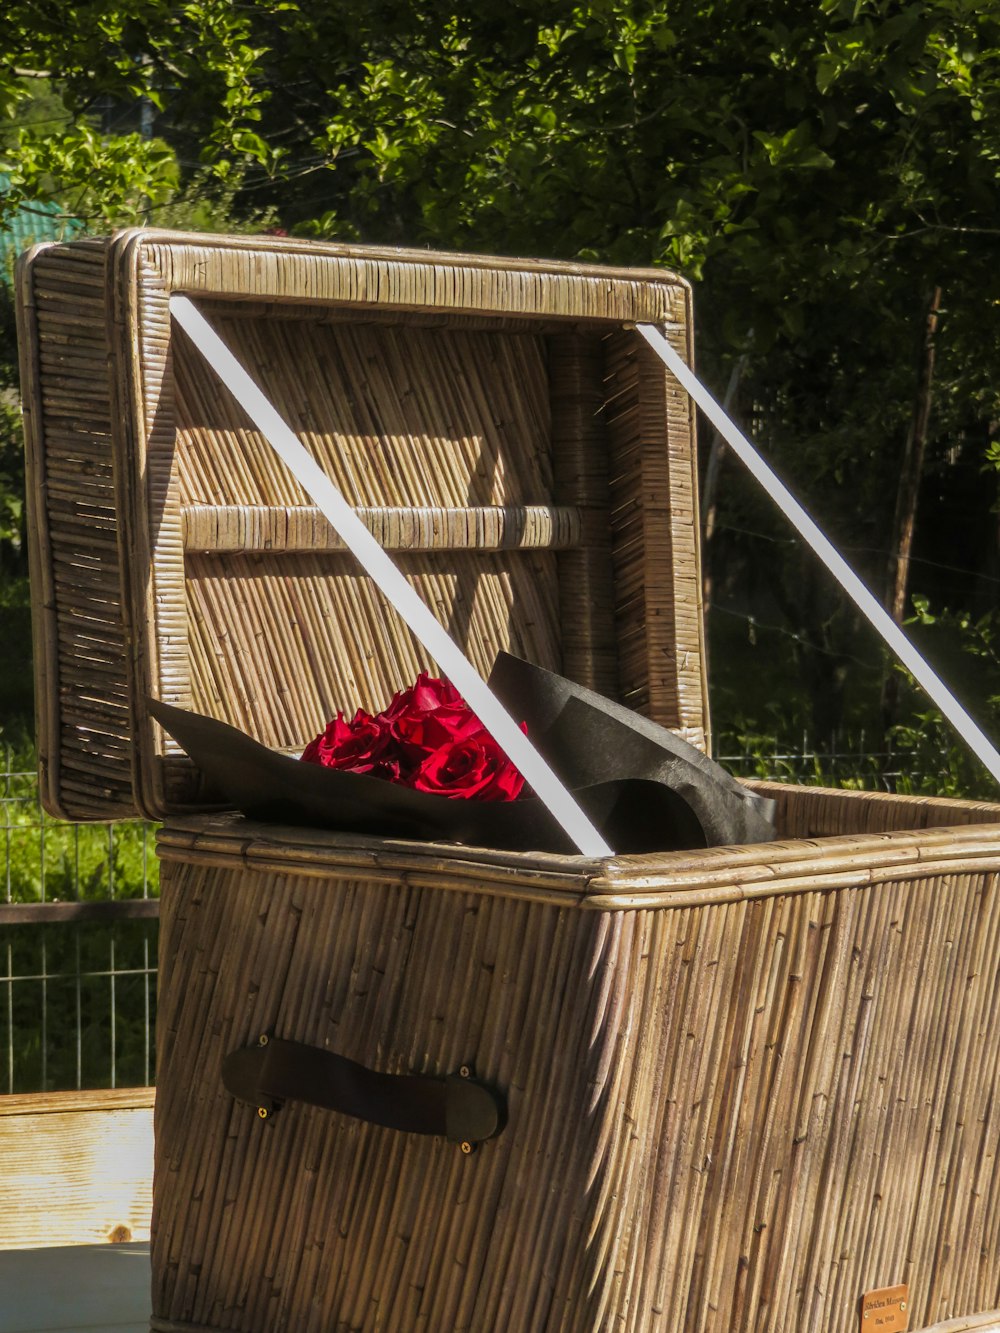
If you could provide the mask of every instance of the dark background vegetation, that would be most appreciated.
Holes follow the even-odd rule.
[[[283,230],[295,235],[673,268],[694,282],[699,370],[721,398],[730,385],[733,412],[867,581],[902,616],[981,722],[995,731],[1000,687],[995,642],[1000,326],[1000,14],[996,0],[609,0],[572,4],[516,0],[487,13],[434,0],[277,0],[40,4],[11,1],[0,16],[0,169],[7,174],[0,226],[36,213],[40,225],[100,230],[135,221],[199,230]],[[715,729],[780,745],[862,726],[877,749],[886,735],[929,754],[928,786],[955,793],[992,789],[979,769],[960,757],[948,731],[887,661],[876,639],[729,458],[702,489],[711,515],[705,549]],[[30,704],[19,425],[9,288],[0,304],[0,624],[7,648],[0,671],[0,717],[9,736],[27,728]],[[712,439],[702,431],[703,470]]]

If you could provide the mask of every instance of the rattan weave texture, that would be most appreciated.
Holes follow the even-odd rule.
[[[19,270],[43,792],[50,811],[82,818],[164,814],[153,1329],[199,1333],[715,1333],[839,1333],[855,1324],[863,1291],[908,1282],[912,1328],[976,1329],[1000,1306],[1000,1130],[994,1093],[1000,1065],[1000,805],[777,787],[778,843],[597,861],[276,830],[204,813],[211,796],[146,714],[147,695],[217,715],[278,748],[298,749],[336,708],[377,707],[429,663],[168,319],[172,292],[194,298],[482,670],[504,647],[619,699],[704,746],[707,733],[692,413],[684,395],[630,326],[651,321],[691,356],[690,292],[672,275],[269,240],[142,232],[33,250]],[[508,1098],[509,1127],[476,1153],[293,1105],[264,1126],[221,1087],[222,1057],[266,1032],[334,1049],[384,1072],[449,1073],[467,1063]]]
[[[336,709],[379,706],[430,662],[347,556],[288,473],[169,320],[168,297],[182,291],[197,301],[341,490],[398,557],[406,572],[483,672],[501,647],[564,671],[704,743],[707,726],[695,526],[692,416],[684,396],[627,326],[654,319],[687,351],[690,292],[673,276],[548,264],[142,231],[110,240],[36,248],[18,273],[27,433],[31,466],[31,539],[39,600],[36,630],[44,801],[52,812],[84,819],[196,809],[208,797],[144,710],[147,695],[220,716],[277,748],[300,749]]]
[[[489,1333],[712,1333],[716,1330],[838,1331],[853,1327],[863,1291],[908,1282],[912,1328],[1000,1307],[1000,1230],[996,1216],[1000,1123],[992,1112],[1000,1051],[1000,838],[996,829],[957,823],[983,810],[924,806],[929,828],[880,836],[848,831],[867,817],[865,794],[849,793],[839,804],[840,835],[806,843],[815,798],[789,792],[778,845],[600,861],[439,848],[199,819],[171,824],[161,837],[165,923],[154,1233],[154,1327],[312,1331],[452,1329]],[[221,1059],[265,1032],[326,1047],[384,1071],[447,1074],[466,1064],[508,1096],[509,1128],[469,1158],[452,1146],[291,1104],[265,1125],[221,1088]]]

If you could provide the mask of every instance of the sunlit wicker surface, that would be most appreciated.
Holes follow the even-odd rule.
[[[972,805],[902,803],[918,829],[864,834],[873,802],[858,792],[813,803],[811,793],[793,788],[782,808],[779,843],[604,860],[453,849],[198,817],[166,825],[159,838],[163,880],[156,1162],[153,1327],[163,1333],[467,1330],[471,1333],[799,1333],[847,1333],[863,1293],[906,1282],[913,1330],[949,1319],[948,1333],[990,1325],[997,1308],[998,1123],[989,1113],[1000,1049],[994,999],[1000,992],[1000,839],[994,825],[934,828],[936,820],[986,815]],[[262,1124],[252,1106],[235,1106],[221,1081],[221,1061],[265,1032],[329,1049],[387,1072],[449,1072],[471,1058],[478,1078],[505,1091],[510,1121],[499,1139],[467,1158],[442,1141],[402,1135],[299,1105]]]
[[[705,688],[695,523],[693,427],[690,404],[630,326],[641,319],[662,325],[685,354],[690,334],[689,291],[673,274],[248,239],[242,241],[145,231],[35,251],[20,268],[19,305],[25,403],[42,799],[49,811],[84,820],[124,815],[137,808],[156,818],[200,802],[190,765],[166,744],[146,712],[146,696],[213,714],[280,748],[300,749],[336,707],[378,706],[430,662],[404,625],[392,619],[285,468],[169,319],[169,295],[185,291],[214,325],[481,671],[503,647],[615,697],[705,746]]]

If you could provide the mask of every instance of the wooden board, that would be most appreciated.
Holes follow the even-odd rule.
[[[0,1096],[0,1250],[112,1242],[145,1241],[149,1239],[152,1190],[153,1131],[153,1088]]]

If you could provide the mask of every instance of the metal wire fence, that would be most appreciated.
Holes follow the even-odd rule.
[[[764,779],[798,784],[886,791],[892,793],[914,791],[925,783],[926,763],[916,757],[910,747],[895,748],[890,740],[877,749],[869,748],[868,738],[863,730],[855,737],[832,736],[826,744],[819,745],[806,733],[795,746],[771,737],[753,736],[724,736],[721,741],[721,752],[713,757],[736,776],[746,779]]]
[[[150,824],[76,825],[50,819],[39,806],[36,775],[7,750],[0,778],[0,1093],[147,1085],[153,1082],[158,875]]]

